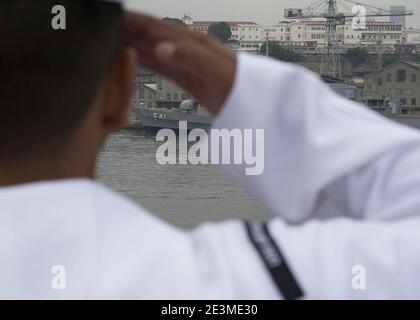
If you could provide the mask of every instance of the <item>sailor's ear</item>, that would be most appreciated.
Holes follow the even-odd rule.
[[[121,129],[128,122],[128,116],[132,101],[134,82],[138,67],[138,61],[136,51],[130,47],[122,47],[116,55],[104,80],[103,86],[104,94],[102,104],[103,125],[105,129],[110,132]]]

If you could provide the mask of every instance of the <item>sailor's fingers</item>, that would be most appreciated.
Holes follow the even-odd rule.
[[[205,45],[210,51],[217,52],[223,55],[228,55],[229,51],[225,48],[223,44],[211,37],[202,33],[189,30],[188,28],[179,26],[171,23],[161,21],[149,16],[127,10],[125,14],[124,34],[126,41],[139,48],[151,48],[163,41],[177,41],[190,40]]]
[[[236,56],[232,53],[222,53],[209,49],[200,42],[198,42],[193,39],[183,40],[176,42],[165,41],[158,44],[155,48],[155,54],[159,65],[171,70],[188,75],[188,83],[184,77],[184,83],[178,83],[190,92],[210,109],[214,113],[216,114],[228,95],[233,85],[235,75],[236,63]]]
[[[200,39],[199,33],[192,31],[187,28],[176,25],[172,23],[165,22],[152,17],[131,11],[126,11],[125,15],[124,32],[131,36],[136,36],[138,40],[143,40],[149,44],[154,42],[155,44],[164,40],[178,40],[188,38],[192,39],[195,38],[198,42]]]
[[[140,63],[144,66],[153,70],[173,80],[179,85],[188,91],[196,98],[210,109],[213,113],[217,113],[230,91],[233,84],[236,66],[236,57],[218,41],[204,34],[192,31],[186,28],[163,22],[151,17],[128,11],[125,18],[125,28],[124,33],[125,41],[137,50]]]

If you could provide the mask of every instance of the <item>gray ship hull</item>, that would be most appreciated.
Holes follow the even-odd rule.
[[[158,130],[163,128],[167,128],[176,130],[179,129],[179,121],[188,121],[188,130],[198,129],[198,128],[206,130],[210,128],[213,121],[212,117],[208,115],[201,115],[183,112],[175,110],[176,111],[162,111],[155,109],[134,108],[134,111],[141,121],[143,127],[147,129]]]
[[[143,127],[147,129],[158,130],[164,128],[174,129],[175,130],[179,129],[179,121],[188,121],[188,130],[192,130],[198,128],[207,130],[212,126],[213,118],[208,115],[201,115],[186,113],[178,111],[161,111],[157,109],[153,109],[135,108],[134,111],[141,121]],[[409,126],[420,130],[420,115],[386,115],[386,117],[401,124]]]

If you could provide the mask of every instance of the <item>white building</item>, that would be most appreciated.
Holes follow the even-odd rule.
[[[316,47],[319,48],[323,48],[325,47],[326,39],[325,35],[326,33],[326,25],[325,21],[319,20],[309,20],[311,21],[306,21],[304,22],[306,26],[306,37],[308,41],[311,41],[316,43]]]
[[[263,28],[261,39],[266,40],[268,35],[268,41],[276,41],[296,51],[309,52],[307,53],[321,51],[326,45],[326,20],[315,19],[313,20],[291,21],[281,22],[277,25]],[[365,29],[355,29],[352,24],[352,20],[347,20],[345,25],[341,25],[337,27],[337,42],[342,50],[355,47],[362,46],[371,47],[373,51],[379,43],[390,51],[394,50],[394,47],[403,43],[403,34],[402,25],[389,22],[367,21]],[[408,35],[409,41],[415,41],[417,34],[413,32]]]
[[[231,40],[235,40],[238,41],[238,44],[242,51],[257,51],[265,39],[262,38],[262,31],[263,27],[255,22],[251,21],[225,21],[230,27],[232,35]],[[182,20],[190,29],[196,31],[204,33],[208,33],[208,29],[212,24],[221,22],[223,21],[197,21],[190,17],[185,15]]]
[[[402,44],[403,36],[402,25],[390,22],[375,21],[371,20],[366,22],[366,27],[362,29],[353,27],[352,20],[347,20],[345,24],[337,26],[337,42],[342,50],[362,46],[374,49],[379,44],[385,49],[389,51],[395,50],[395,46]],[[326,32],[326,21],[316,20],[318,21],[305,21],[302,23],[306,24],[306,41],[316,41],[316,47],[320,49],[324,48],[326,44],[326,40],[325,36]]]
[[[268,40],[278,42],[282,45],[297,51],[314,51],[318,44],[318,42],[324,41],[325,27],[325,22],[321,27],[318,22],[302,21],[283,21],[274,26],[263,27],[262,32],[263,33],[261,37],[264,41]],[[314,34],[318,34],[320,36],[315,36]],[[316,25],[313,28],[312,25]]]
[[[402,29],[402,25],[398,23],[390,22],[368,21],[366,30],[361,30],[361,44],[368,45],[376,45],[380,41],[383,46],[393,46],[402,44],[402,37],[403,33]]]
[[[323,19],[314,19],[310,20],[292,20],[284,21],[272,26],[263,26],[255,22],[249,21],[226,21],[230,26],[232,34],[232,39],[237,41],[233,48],[234,50],[256,52],[266,40],[275,41],[293,50],[305,53],[318,52],[322,51],[326,45],[326,21]],[[366,46],[371,52],[375,51],[378,44],[382,46],[385,52],[393,52],[396,46],[404,44],[404,41],[417,44],[420,40],[420,35],[418,30],[407,29],[403,32],[402,24],[398,23],[372,20],[366,22],[366,28],[362,29],[357,29],[353,27],[351,19],[347,19],[345,25],[337,26],[337,41],[342,51],[355,47]],[[190,29],[200,32],[207,33],[210,25],[219,21],[196,21],[188,16],[184,16],[183,21]]]
[[[403,44],[410,45],[420,45],[420,29],[415,29],[412,28],[408,29],[404,29],[403,32]]]

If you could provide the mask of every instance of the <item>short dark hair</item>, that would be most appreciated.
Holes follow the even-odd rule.
[[[87,0],[0,0],[0,160],[24,157],[33,153],[49,151],[67,142],[85,115],[95,96],[99,84],[121,43],[122,33],[123,10],[120,5],[112,2]],[[57,5],[62,5],[66,10],[66,30],[53,30],[52,20],[56,14],[52,14],[52,8]]]

